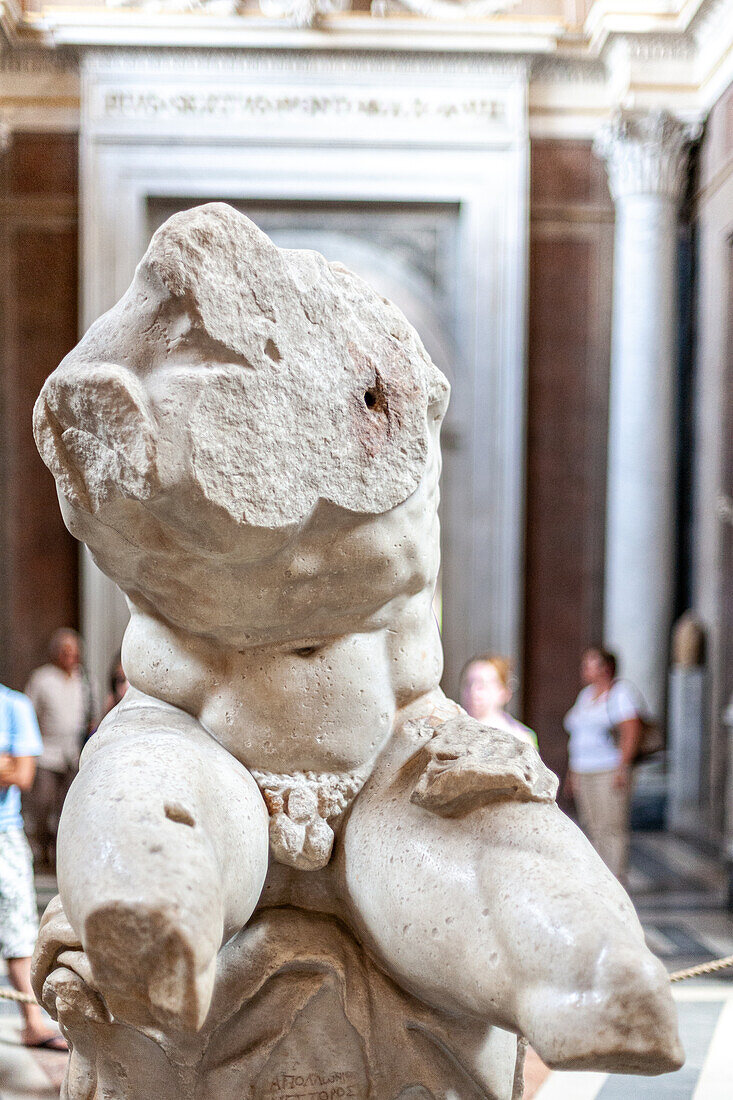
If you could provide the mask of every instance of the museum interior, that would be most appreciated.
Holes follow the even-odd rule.
[[[441,566],[434,602],[445,652],[443,687],[457,699],[465,663],[476,654],[501,654],[512,663],[512,713],[535,733],[543,762],[563,780],[569,763],[565,716],[580,689],[580,657],[590,646],[611,649],[666,734],[666,749],[637,768],[630,884],[653,949],[689,963],[733,949],[733,780],[733,1],[719,0],[0,0],[0,682],[22,691],[59,627],[80,631],[91,687],[101,704],[129,614],[125,599],[63,525],[54,480],[35,449],[31,414],[42,385],[92,322],[121,298],[154,232],[172,214],[209,201],[225,201],[252,219],[279,247],[313,249],[351,269],[402,310],[452,387],[442,434]],[[708,914],[704,931],[678,914],[695,903]],[[658,1088],[623,1096],[693,1097]],[[582,1096],[547,1087],[539,1096]],[[561,785],[563,808],[572,809],[569,789]],[[730,1094],[697,1089],[703,1100]]]

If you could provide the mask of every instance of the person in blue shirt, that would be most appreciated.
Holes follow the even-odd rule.
[[[21,791],[27,791],[32,784],[37,760],[43,748],[37,721],[32,703],[26,696],[0,685],[0,950],[6,962],[10,981],[15,990],[32,995],[30,976],[31,957],[38,933],[37,908],[30,848],[25,836],[21,811]],[[22,1039],[25,1046],[67,1050],[67,1044],[59,1033],[46,1027],[39,1005],[34,1004],[19,1004],[24,1023]]]

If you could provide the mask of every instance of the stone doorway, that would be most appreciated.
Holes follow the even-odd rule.
[[[83,215],[83,328],[122,295],[154,227],[179,206],[220,199],[245,209],[280,244],[314,247],[356,269],[401,306],[453,383],[450,419],[444,435],[442,621],[446,658],[445,687],[454,694],[461,665],[471,653],[490,648],[521,657],[524,371],[528,137],[525,64],[450,56],[323,54],[235,50],[216,53],[203,51],[87,53],[83,65],[82,201]],[[101,678],[127,618],[119,595],[87,560],[83,569],[82,618],[96,680]]]

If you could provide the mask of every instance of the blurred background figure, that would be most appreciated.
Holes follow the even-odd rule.
[[[461,677],[461,704],[470,716],[488,726],[506,731],[537,747],[537,739],[534,732],[505,711],[513,695],[512,661],[506,657],[488,654],[474,656],[464,667]]]
[[[36,766],[35,760],[42,752],[41,737],[32,704],[26,696],[0,685],[0,948],[6,963],[11,984],[19,992],[32,995],[30,979],[30,963],[38,931],[37,906],[31,853],[24,831],[21,810],[20,791],[28,791],[32,783]],[[24,1023],[22,1039],[25,1046],[42,1047],[66,1051],[68,1046],[60,1034],[44,1025],[40,1007],[34,1004],[19,1004]]]
[[[569,735],[569,767],[567,785],[574,798],[581,826],[600,856],[617,878],[624,882],[628,871],[630,802],[633,764],[641,735],[640,705],[626,681],[616,680],[617,660],[613,654],[599,647],[590,647],[583,655],[581,661],[581,678],[584,686],[563,722]]]
[[[105,700],[103,716],[105,716],[121,701],[125,694],[129,685],[128,681],[121,662],[121,654],[118,652],[110,667],[109,680],[109,690]]]
[[[90,685],[81,663],[81,639],[74,630],[62,628],[53,633],[49,646],[50,662],[35,670],[29,678],[25,691],[34,706],[41,734],[43,747],[32,788],[26,798],[29,835],[37,864],[53,868],[55,861],[55,839],[64,798],[77,771],[81,747],[93,727],[94,707]]]

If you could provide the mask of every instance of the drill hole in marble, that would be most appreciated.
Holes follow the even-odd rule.
[[[374,381],[364,390],[362,401],[369,412],[389,416],[389,407],[387,395],[387,388],[383,379],[378,369],[375,373]]]
[[[181,805],[177,803],[166,803],[164,807],[165,816],[171,821],[191,827],[195,827],[195,821],[191,814]]]
[[[279,349],[276,343],[272,339],[268,339],[264,349],[266,354],[272,361],[276,363],[280,362],[282,357]]]

